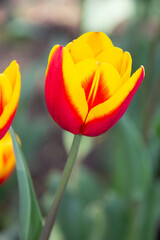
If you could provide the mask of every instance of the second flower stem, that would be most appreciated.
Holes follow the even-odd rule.
[[[62,177],[57,190],[54,197],[54,200],[48,213],[41,235],[40,240],[48,240],[52,229],[54,225],[56,218],[57,213],[63,196],[64,192],[70,176],[75,162],[79,147],[81,139],[81,135],[75,135],[73,141],[69,155],[63,172]]]

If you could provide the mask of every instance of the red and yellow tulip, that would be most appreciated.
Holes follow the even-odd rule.
[[[20,95],[21,83],[21,79],[19,70],[19,66],[17,62],[16,61],[12,61],[10,65],[8,66],[4,72],[0,74],[0,139],[5,135],[12,123],[17,107]]]
[[[5,181],[10,175],[13,171],[15,167],[15,159],[13,147],[12,140],[9,132],[7,132],[5,136],[0,140],[0,184],[4,183]]]
[[[75,134],[80,134],[88,136],[96,136],[105,132],[113,126],[123,115],[127,109],[129,104],[142,81],[144,77],[144,68],[141,66],[131,77],[132,60],[131,55],[119,48],[114,46],[109,38],[103,32],[88,32],[64,47],[57,45],[53,47],[49,56],[48,65],[46,73],[45,86],[45,97],[48,110],[53,119],[64,129]]]

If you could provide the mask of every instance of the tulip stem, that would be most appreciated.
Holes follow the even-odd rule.
[[[53,202],[46,218],[46,219],[41,235],[40,240],[48,240],[50,235],[50,233],[54,225],[59,207],[65,190],[67,184],[73,168],[75,162],[79,147],[81,139],[81,135],[75,135],[73,141],[69,155],[63,172],[62,177],[56,192],[54,198]]]

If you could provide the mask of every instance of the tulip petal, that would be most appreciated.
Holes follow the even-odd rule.
[[[112,65],[107,63],[97,64],[96,60],[92,59],[88,59],[83,61],[76,64],[76,68],[78,72],[78,74],[86,95],[86,99],[88,103],[89,109],[90,109],[99,104],[107,100],[121,85],[122,80],[121,79],[118,72],[117,71]]]
[[[112,47],[113,45],[111,41],[107,35],[102,32],[89,32],[87,33],[86,33],[80,36],[77,40],[79,42],[84,42],[88,44],[92,50],[94,54],[94,56],[96,56],[106,48]]]
[[[60,46],[55,46],[53,49],[49,59],[48,68],[47,67],[45,86],[45,96],[48,110],[54,120],[63,128],[75,134],[78,134],[81,126],[83,123],[88,111],[88,108],[86,100],[85,93],[83,89],[78,75],[76,69],[75,65],[67,49]]]
[[[11,83],[7,77],[3,74],[0,74],[0,115],[1,115],[4,109],[4,108],[8,103],[11,97],[12,93],[12,88]]]
[[[69,51],[69,52],[71,55],[74,62],[75,63],[80,62],[78,61],[83,61],[85,59],[89,58],[93,58],[94,56],[92,49],[89,46],[89,45],[84,42],[80,42],[77,40],[72,41],[74,42],[69,43],[66,47]]]
[[[86,59],[86,60],[79,62],[75,65],[77,73],[78,77],[79,76],[82,87],[84,90],[86,98],[86,100],[88,99],[89,95],[92,85],[95,74],[96,71],[98,67],[97,63],[95,59]]]
[[[107,63],[103,63],[99,65],[100,70],[100,74],[99,77],[97,90],[95,96],[92,106],[93,109],[95,106],[100,104],[104,102],[113,95],[116,91],[121,85],[122,81],[118,72],[117,71],[111,64]]]
[[[96,56],[97,61],[99,61],[101,63],[109,63],[113,65],[117,70],[120,74],[122,61],[123,54],[123,50],[117,47],[111,47],[107,49],[106,49]]]
[[[15,159],[14,155],[12,142],[11,137],[9,133],[10,132],[7,132],[4,137],[0,140],[0,184],[2,184],[8,177],[12,172],[15,166]]]
[[[120,75],[122,78],[122,83],[126,82],[130,77],[132,68],[132,60],[131,56],[129,52],[124,52],[123,55],[121,67]]]
[[[15,61],[12,61],[10,65],[7,67],[3,73],[8,79],[11,83],[12,87],[12,89],[14,88],[17,78],[17,71],[19,71],[19,67],[17,61],[13,60]]]
[[[4,98],[4,108],[2,114],[1,112],[0,121],[0,139],[3,137],[8,130],[13,120],[17,107],[20,95],[21,81],[20,73],[19,71],[19,67],[16,61],[13,61],[9,66],[3,73],[2,75],[6,75],[5,76],[10,83],[12,87],[12,93],[10,97],[10,86],[8,83],[8,90],[9,92],[7,94],[5,93],[6,89],[2,91],[2,96],[6,96]],[[9,100],[8,104],[5,105],[6,101],[8,98]]]
[[[131,55],[127,52],[123,52],[123,50],[119,48],[115,47],[111,47],[111,48],[106,49],[102,52],[96,57],[97,61],[101,62],[99,63],[104,63],[104,62],[112,64],[117,70],[122,78],[122,83],[123,83],[130,78],[131,72],[132,60]]]
[[[3,161],[0,161],[0,179],[2,179],[3,175]],[[2,149],[0,147],[0,157],[2,154]],[[1,182],[1,181],[0,180],[0,182]]]
[[[123,115],[127,109],[129,104],[132,99],[133,96],[137,90],[141,83],[144,77],[144,68],[140,67],[122,87],[109,99],[103,103],[98,105],[90,110],[90,111],[87,117],[86,121],[81,130],[81,134],[89,136],[96,136],[105,132],[111,128]]]

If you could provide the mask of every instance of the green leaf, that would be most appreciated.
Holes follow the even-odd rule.
[[[20,239],[25,240],[38,240],[41,232],[42,226],[43,226],[41,214],[39,208],[36,198],[35,192],[33,187],[32,182],[29,171],[22,152],[20,147],[17,141],[16,136],[13,129],[11,128],[10,127],[10,131],[13,143],[15,155],[16,157],[16,165],[18,184],[19,188],[20,200]]]
[[[121,192],[127,196],[129,196],[133,199],[141,199],[146,193],[151,186],[152,180],[152,168],[150,156],[147,147],[144,142],[139,130],[136,127],[131,119],[127,116],[122,118],[119,124],[119,128],[115,137],[115,147],[113,150],[113,155],[112,164],[113,168],[111,177],[112,179],[113,187]]]
[[[159,227],[160,211],[160,183],[158,180],[152,187],[151,191],[150,191],[146,197],[144,204],[143,202],[142,211],[142,219],[143,223],[142,234],[140,239],[151,240],[156,238],[157,231]]]

